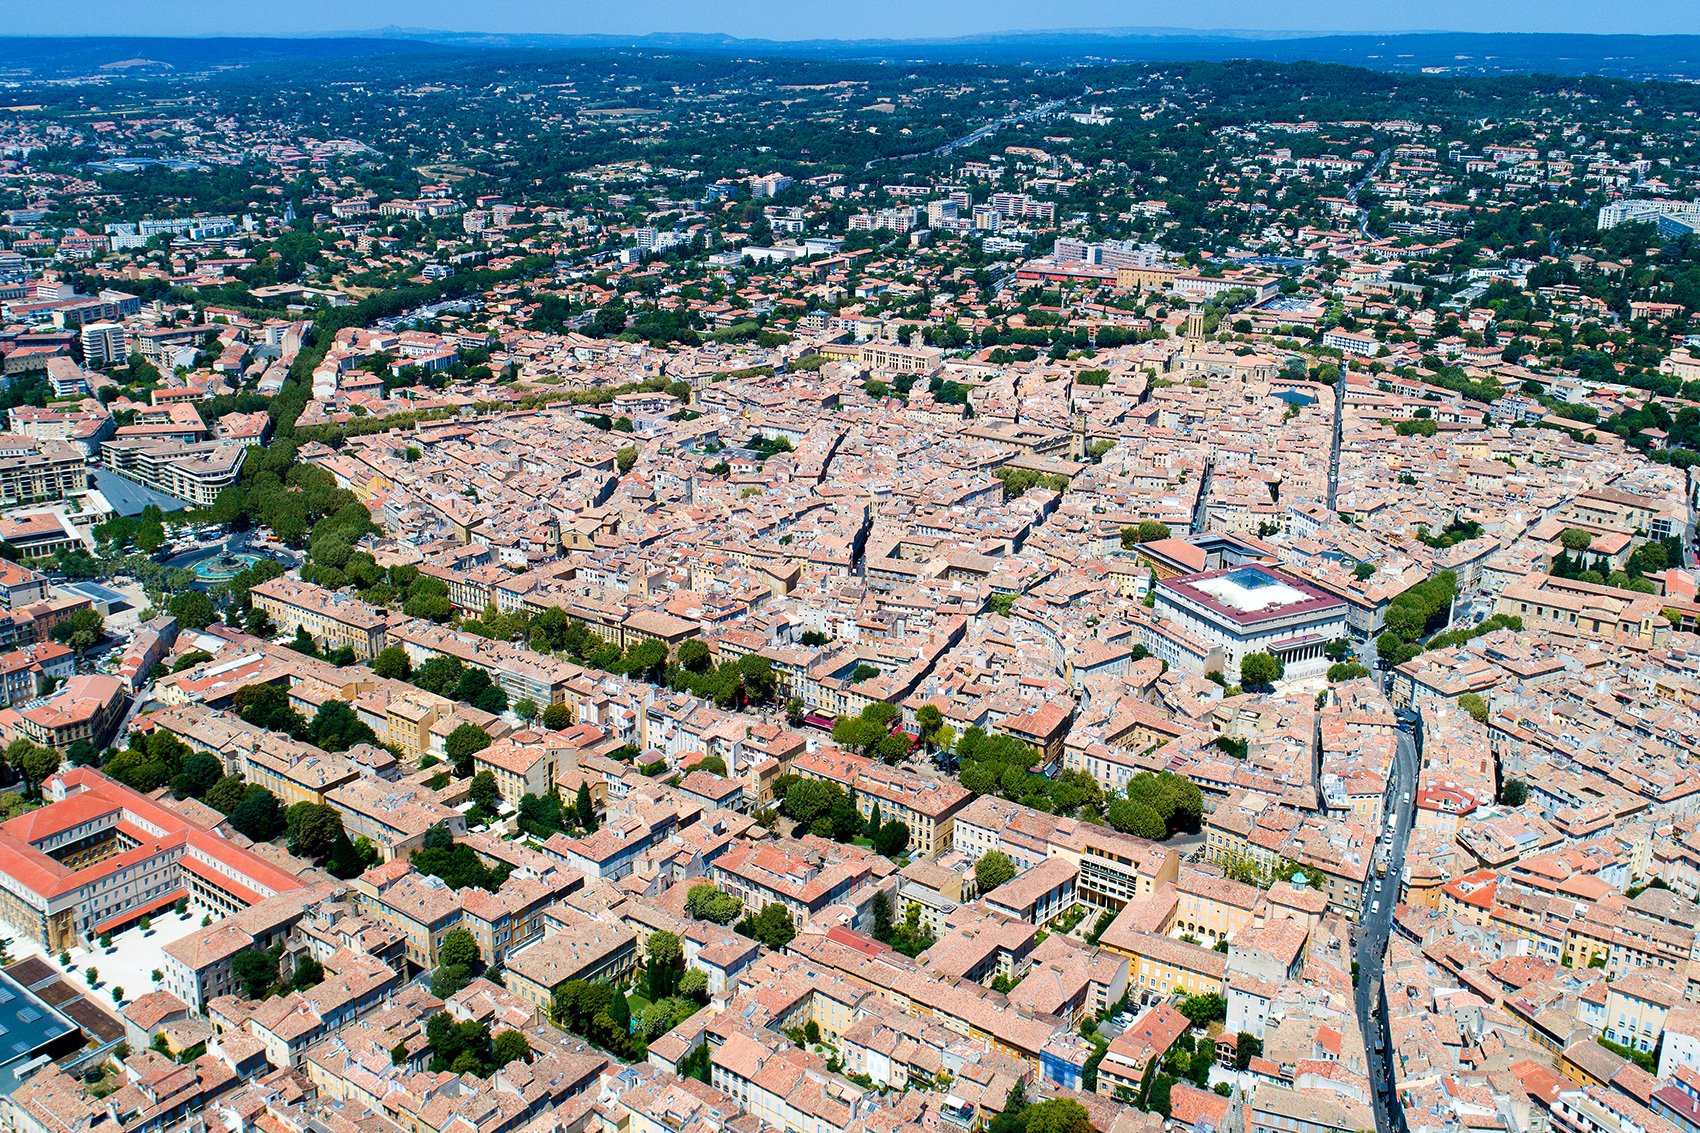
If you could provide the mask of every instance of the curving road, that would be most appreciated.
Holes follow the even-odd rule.
[[[1387,856],[1386,874],[1378,879],[1373,871],[1364,916],[1358,928],[1356,957],[1359,964],[1356,1006],[1369,1060],[1369,1076],[1374,1088],[1373,1102],[1379,1131],[1403,1128],[1402,1110],[1397,1103],[1390,1055],[1392,1043],[1387,1025],[1383,986],[1384,964],[1394,908],[1397,903],[1406,849],[1414,817],[1414,806],[1406,800],[1407,791],[1414,796],[1420,757],[1421,721],[1414,724],[1414,735],[1400,731],[1389,799],[1391,811],[1398,818],[1391,842],[1384,838],[1379,850]]]

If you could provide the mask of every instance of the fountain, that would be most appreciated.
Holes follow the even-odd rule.
[[[199,581],[207,583],[226,582],[245,569],[260,561],[263,556],[244,552],[240,553],[230,551],[230,541],[226,540],[219,552],[191,564],[189,568]]]

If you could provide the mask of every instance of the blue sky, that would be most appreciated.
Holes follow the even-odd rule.
[[[1365,3],[1361,0],[1217,0],[1206,5],[1140,0],[1105,3],[1088,0],[859,0],[855,3],[817,3],[780,0],[628,0],[613,4],[580,0],[295,0],[285,3],[221,0],[80,0],[76,3],[10,5],[4,31],[13,34],[294,35],[400,26],[461,31],[636,34],[657,31],[710,32],[775,39],[946,36],[1013,30],[1126,27],[1185,27],[1307,32],[1423,30],[1664,34],[1700,34],[1700,4],[1692,0],[1429,0],[1419,3]]]

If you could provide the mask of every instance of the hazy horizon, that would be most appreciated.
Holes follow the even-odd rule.
[[[94,0],[74,6],[29,6],[13,12],[8,30],[11,35],[236,36],[366,35],[385,28],[464,34],[714,34],[775,40],[931,38],[1039,32],[1134,29],[1146,34],[1189,32],[1228,34],[1384,34],[1425,32],[1635,34],[1700,34],[1700,5],[1680,6],[1635,0],[1609,6],[1570,0],[1438,0],[1424,5],[1367,7],[1338,0],[1223,0],[1209,9],[1209,25],[1175,22],[1182,13],[1171,5],[1139,4],[1108,8],[1075,0],[1020,4],[1007,0],[933,0],[920,4],[875,0],[861,6],[799,6],[774,0],[697,0],[640,0],[615,6],[516,0],[469,7],[440,0],[370,0],[360,3],[306,0],[284,9],[193,0],[157,0],[144,4]]]

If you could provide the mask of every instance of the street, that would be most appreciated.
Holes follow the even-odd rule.
[[[1355,1002],[1369,1062],[1369,1076],[1374,1086],[1374,1106],[1379,1130],[1395,1129],[1397,1107],[1390,1057],[1392,1044],[1382,1001],[1383,962],[1394,909],[1397,903],[1406,849],[1415,809],[1407,794],[1414,796],[1417,779],[1421,722],[1417,721],[1413,733],[1399,732],[1390,804],[1397,821],[1391,845],[1383,841],[1387,858],[1386,874],[1372,882],[1360,926],[1357,948],[1359,970]]]

